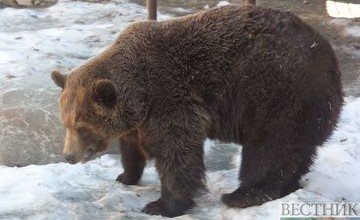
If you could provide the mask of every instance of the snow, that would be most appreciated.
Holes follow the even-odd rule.
[[[360,26],[354,26],[347,28],[347,30],[346,30],[348,35],[355,37],[360,37]]]
[[[327,0],[326,2],[326,6],[327,12],[331,17],[342,18],[356,18],[360,17],[360,4],[356,3],[356,4],[337,1]]]
[[[227,1],[220,1],[217,5],[217,7],[221,7],[230,5],[231,4]]]
[[[139,186],[126,186],[115,181],[117,175],[121,173],[123,169],[117,155],[105,155],[86,164],[80,164],[72,165],[64,163],[60,163],[38,166],[32,165],[20,168],[0,166],[0,218],[23,219],[87,219],[92,218],[113,219],[124,217],[139,219],[163,219],[163,217],[146,215],[140,212],[144,205],[160,196],[160,184],[157,173],[152,163],[148,164],[141,180]],[[360,111],[360,98],[347,98],[338,128],[325,145],[319,150],[318,155],[310,173],[304,176],[302,183],[305,187],[283,198],[257,206],[244,209],[228,208],[220,202],[220,196],[237,188],[238,184],[237,178],[240,161],[240,145],[238,152],[232,154],[232,167],[226,170],[222,169],[215,171],[211,170],[207,172],[207,182],[208,192],[196,198],[198,206],[177,219],[279,219],[281,202],[313,202],[317,201],[328,202],[339,202],[344,201],[355,202],[360,200],[359,188],[360,180],[358,173],[360,166]],[[204,142],[207,164],[211,164],[210,158],[213,150],[222,144],[208,140]]]
[[[0,18],[0,82],[6,81],[5,75],[10,70],[14,70],[10,73],[17,77],[21,77],[34,74],[48,74],[53,68],[72,67],[77,66],[81,62],[99,52],[104,46],[109,45],[123,28],[127,26],[131,21],[146,19],[146,8],[130,3],[125,0],[114,1],[104,4],[100,4],[81,2],[66,0],[60,0],[57,4],[51,7],[42,9],[21,9],[7,8],[1,9]],[[169,16],[159,14],[160,20]]]

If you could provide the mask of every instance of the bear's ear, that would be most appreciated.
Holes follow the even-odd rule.
[[[55,84],[63,89],[64,89],[66,81],[66,75],[61,74],[59,71],[55,70],[53,72],[52,70],[51,76],[52,80],[56,83]]]
[[[99,104],[104,106],[110,108],[114,107],[116,103],[116,90],[112,83],[108,80],[100,80],[95,83],[94,91],[95,101]]]

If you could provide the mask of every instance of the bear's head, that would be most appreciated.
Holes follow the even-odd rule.
[[[118,135],[118,128],[123,127],[122,122],[118,120],[117,93],[115,88],[110,80],[106,79],[98,79],[91,76],[83,77],[84,74],[73,72],[68,75],[64,75],[57,71],[53,71],[51,76],[54,81],[62,90],[59,100],[60,114],[60,118],[66,129],[66,134],[63,152],[65,158],[69,163],[74,164],[80,162],[87,162],[96,152],[104,151],[107,147],[111,138]]]

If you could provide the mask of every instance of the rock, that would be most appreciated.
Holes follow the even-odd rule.
[[[63,161],[62,155],[62,151],[64,139],[64,128],[59,119],[56,100],[57,100],[59,91],[55,89],[44,89],[34,90],[28,89],[10,90],[0,95],[1,106],[0,113],[0,164],[11,166],[23,166],[31,164],[46,164],[50,162],[56,162]],[[113,153],[114,146],[107,152]]]
[[[0,150],[0,164],[5,164],[11,166],[22,166],[33,163],[42,164],[47,163],[51,157],[55,161],[61,161],[62,138],[64,131],[56,114],[56,103],[41,107],[40,103],[51,103],[48,99],[55,98],[55,94],[53,90],[52,94],[47,91],[17,90],[11,90],[4,93],[0,96],[2,107],[0,110],[0,141],[1,145]]]
[[[15,0],[0,0],[0,4],[2,4],[8,6],[15,7],[19,7],[19,6]]]
[[[0,4],[2,4],[8,6],[17,8],[28,7],[47,7],[56,4],[57,0],[0,0]]]

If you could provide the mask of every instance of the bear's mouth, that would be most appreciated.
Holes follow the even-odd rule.
[[[85,152],[83,157],[81,161],[81,163],[85,163],[89,161],[96,152],[95,149],[94,149],[91,147],[89,147]]]

